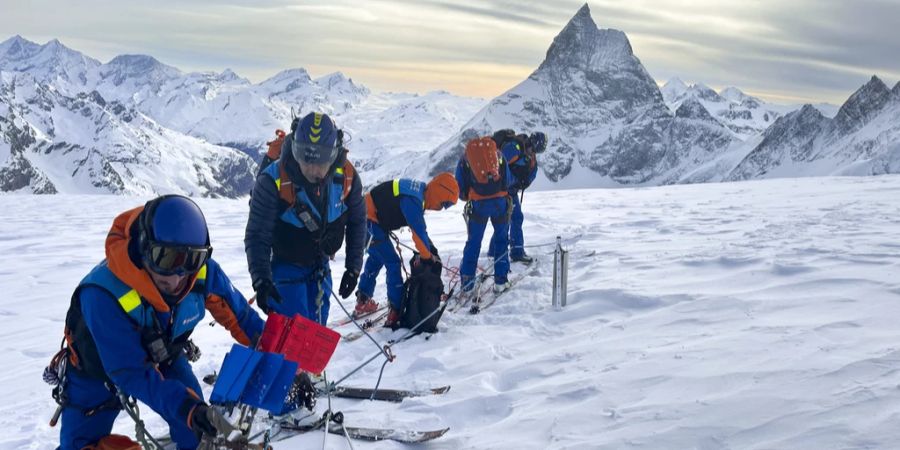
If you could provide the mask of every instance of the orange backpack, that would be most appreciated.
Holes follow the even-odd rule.
[[[272,141],[267,142],[268,148],[267,153],[267,157],[273,161],[279,159],[280,157],[282,146],[286,135],[285,131],[280,129],[276,129],[276,138]]]
[[[99,440],[96,444],[85,447],[88,450],[141,450],[141,446],[130,438],[122,435],[111,434]]]
[[[465,150],[465,158],[471,173],[476,183],[481,184],[489,184],[494,183],[500,180],[500,158],[497,149],[496,144],[492,138],[488,137],[483,137],[470,140],[467,144]]]

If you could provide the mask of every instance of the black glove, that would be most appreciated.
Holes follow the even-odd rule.
[[[342,277],[339,289],[339,295],[344,299],[348,298],[353,292],[357,285],[359,274],[357,271],[350,269],[346,269]]]
[[[264,313],[268,314],[270,310],[269,301],[270,298],[277,303],[281,304],[282,298],[277,289],[272,281],[268,279],[260,279],[254,284],[253,288],[256,293],[256,299],[257,303]]]
[[[315,388],[307,372],[302,372],[296,376],[293,383],[287,395],[286,402],[287,404],[297,408],[304,407],[312,412],[315,407],[317,398]]]
[[[430,253],[432,254],[432,258],[436,261],[441,261],[438,251],[438,250],[432,243],[430,246]]]
[[[191,411],[189,424],[191,429],[199,439],[206,435],[214,438],[220,434],[226,436],[235,430],[235,429],[220,412],[203,403],[199,403]]]

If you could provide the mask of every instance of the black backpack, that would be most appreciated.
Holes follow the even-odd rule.
[[[516,134],[514,130],[510,129],[502,129],[495,132],[492,137],[496,144],[498,149],[502,151],[503,145],[511,141],[515,141],[519,147],[519,152],[517,156],[507,161],[511,173],[518,181],[518,186],[510,186],[521,190],[526,189],[530,184],[527,180],[532,168],[532,157],[525,152],[527,141],[527,135],[523,134]],[[525,162],[516,164],[521,158]]]
[[[405,282],[403,288],[402,308],[399,326],[418,333],[422,332],[433,333],[437,332],[437,325],[444,311],[437,312],[415,329],[412,328],[441,307],[441,299],[444,288],[441,276],[442,266],[440,262],[423,262],[415,263],[418,258],[417,253],[410,262],[411,272],[409,277]]]
[[[496,144],[498,150],[502,150],[503,145],[508,141],[516,139],[516,134],[514,130],[510,129],[501,129],[493,133],[492,138]]]

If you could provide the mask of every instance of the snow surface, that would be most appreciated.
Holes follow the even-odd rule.
[[[528,194],[525,204],[527,244],[550,242],[558,234],[570,240],[569,306],[558,312],[550,306],[552,254],[549,246],[528,249],[539,259],[538,274],[524,279],[483,315],[445,314],[438,333],[427,341],[420,337],[396,346],[397,359],[385,368],[382,387],[419,388],[453,385],[445,396],[405,400],[402,404],[346,400],[333,401],[351,425],[427,429],[449,426],[451,431],[428,448],[648,448],[753,449],[790,448],[893,448],[899,440],[900,395],[897,305],[900,300],[898,224],[900,176],[828,177],[628,189],[551,191]],[[0,338],[4,363],[0,369],[0,449],[53,449],[59,432],[46,426],[55,406],[39,374],[59,345],[70,294],[80,279],[103,257],[103,242],[114,215],[145,200],[134,196],[0,196],[0,290]],[[199,200],[209,220],[217,258],[239,288],[251,293],[242,242],[247,212],[247,200]],[[465,237],[460,205],[448,211],[428,214],[429,231],[450,266],[458,265]],[[232,340],[221,327],[198,326],[194,335],[204,354],[194,369],[200,376],[217,369]],[[331,379],[341,377],[377,351],[370,341],[341,343],[327,371]],[[275,449],[321,448],[323,436],[319,431],[278,443]],[[373,386],[382,362],[380,358],[347,381],[348,385]],[[156,435],[166,432],[162,421],[144,406],[143,415]],[[402,444],[353,442],[356,449],[407,448]],[[133,435],[133,425],[121,414],[115,431]],[[326,448],[348,449],[342,437],[328,435]],[[374,337],[383,342],[402,333],[379,330]],[[343,314],[332,304],[332,319]],[[383,280],[375,295],[384,298]],[[334,277],[341,276],[340,254]],[[527,269],[514,263],[514,274]]]

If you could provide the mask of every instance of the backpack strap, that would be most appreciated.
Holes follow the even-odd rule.
[[[353,180],[356,175],[355,169],[351,162],[345,159],[343,166],[337,169],[336,173],[344,177],[343,184],[341,199],[342,202],[348,197],[353,185]]]

